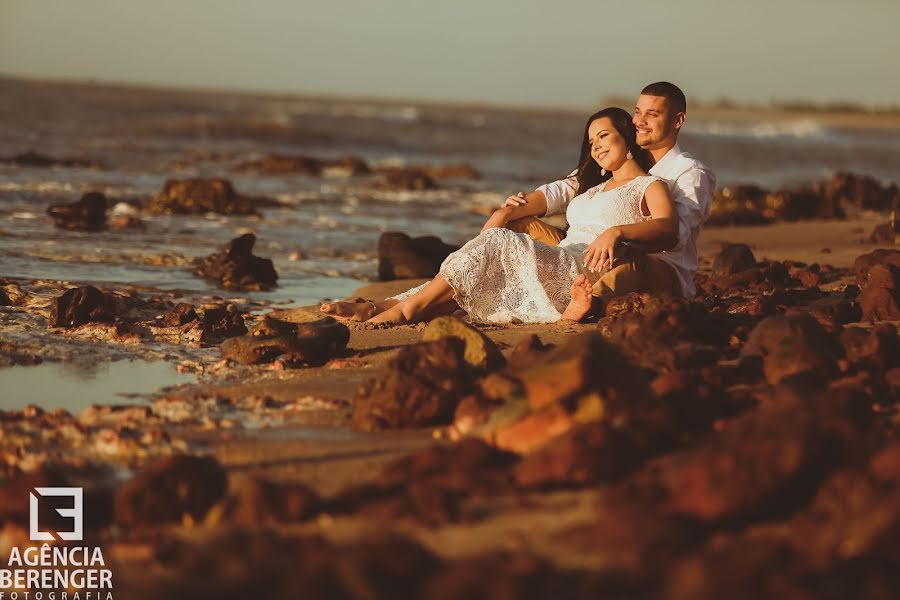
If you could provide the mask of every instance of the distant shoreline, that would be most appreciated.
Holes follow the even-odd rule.
[[[593,107],[532,106],[496,103],[374,97],[369,96],[269,91],[271,92],[208,87],[180,87],[139,83],[33,78],[0,73],[0,88],[9,85],[25,85],[66,88],[90,88],[102,91],[153,93],[167,95],[227,95],[245,98],[274,99],[292,99],[325,102],[329,101],[362,102],[383,106],[411,105],[424,107],[466,109],[486,111],[520,112],[526,114],[581,114],[601,106],[617,105],[627,109],[625,98],[617,96],[604,97]],[[728,101],[697,101],[689,104],[690,117],[705,121],[749,122],[763,117],[780,122],[809,120],[834,128],[892,132],[900,132],[900,107],[883,107],[871,109],[846,103],[822,103],[791,101],[776,101],[769,105]]]

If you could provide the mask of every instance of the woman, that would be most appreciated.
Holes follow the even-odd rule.
[[[517,322],[553,322],[562,319],[579,320],[589,311],[591,302],[591,285],[582,270],[597,272],[612,265],[615,260],[615,244],[628,239],[628,225],[649,220],[659,240],[678,240],[675,212],[667,187],[661,179],[648,175],[650,156],[637,146],[631,116],[620,108],[607,108],[593,115],[588,121],[583,149],[590,148],[589,156],[579,166],[576,173],[580,193],[566,207],[550,207],[560,211],[565,208],[570,228],[558,247],[535,242],[530,236],[504,228],[511,221],[525,217],[543,215],[547,212],[546,201],[501,208],[490,217],[479,235],[445,260],[438,275],[430,282],[384,302],[353,306],[349,302],[322,305],[323,312],[360,319],[372,323],[404,324],[425,320],[463,308],[474,321],[502,323]]]

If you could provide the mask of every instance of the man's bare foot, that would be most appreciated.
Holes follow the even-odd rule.
[[[375,302],[363,302],[333,301],[335,302],[325,303],[320,306],[320,311],[333,317],[347,319],[355,321],[365,321],[371,318],[380,312]]]
[[[584,274],[579,274],[571,287],[571,298],[570,302],[562,314],[561,320],[582,321],[590,312],[593,304],[592,287],[590,281],[586,278]]]

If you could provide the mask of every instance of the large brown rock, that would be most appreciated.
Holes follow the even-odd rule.
[[[112,322],[115,318],[113,301],[103,292],[92,285],[78,288],[71,288],[55,299],[52,303],[49,322],[49,327],[76,327],[91,322]]]
[[[717,277],[726,276],[750,269],[756,266],[756,259],[752,251],[748,245],[744,244],[727,244],[716,256],[713,262],[712,269],[712,276]]]
[[[257,205],[272,202],[240,195],[236,192],[229,180],[193,178],[180,180],[168,180],[161,191],[154,196],[148,206],[148,211],[154,214],[199,214],[214,213],[226,215],[258,215]]]
[[[417,167],[387,167],[379,170],[378,176],[375,183],[375,187],[382,190],[401,191],[421,191],[437,189],[438,185],[431,176],[421,168]]]
[[[69,204],[55,205],[48,207],[47,213],[53,220],[56,227],[63,229],[75,231],[99,231],[106,228],[107,222],[107,198],[100,192],[90,192],[85,194],[76,202]]]
[[[465,343],[464,360],[474,368],[483,371],[491,371],[503,367],[506,361],[496,344],[473,325],[468,324],[452,316],[444,316],[435,319],[428,323],[422,336],[422,341],[431,341],[447,337],[457,337]]]
[[[900,251],[893,249],[879,249],[856,258],[851,268],[861,289],[857,301],[862,311],[862,321],[895,320],[900,320]]]
[[[438,272],[441,264],[448,255],[460,247],[446,244],[436,237],[430,236],[412,238],[405,234],[397,232],[388,232],[381,235],[378,242],[378,272],[380,280],[385,281],[396,279],[427,278],[434,277]]]
[[[404,347],[387,366],[384,373],[378,378],[361,387],[354,402],[352,419],[355,427],[366,430],[418,427],[450,423],[457,404],[472,389],[473,377],[464,357],[465,344],[454,336],[430,342],[424,342]]]
[[[224,496],[227,485],[227,477],[225,471],[214,458],[188,455],[173,455],[158,460],[145,468],[121,486],[116,493],[114,503],[115,522],[123,527],[152,526],[168,523],[180,523],[188,516],[195,522],[200,521],[209,509]]]
[[[311,365],[321,365],[340,353],[345,349],[350,337],[349,329],[343,324],[330,317],[307,323],[291,323],[267,316],[246,335],[225,340],[221,345],[222,357],[243,364],[257,364],[271,361],[282,355],[290,355],[291,362],[300,362]]]
[[[837,375],[837,359],[838,355],[835,342],[815,319],[805,314],[786,316],[774,316],[765,319],[754,328],[741,352],[742,356],[762,356],[765,378],[771,384],[776,384],[786,377],[810,371],[823,378],[830,379]]]
[[[199,261],[194,271],[194,275],[213,281],[222,288],[229,290],[254,291],[271,289],[277,285],[278,276],[272,261],[252,254],[252,250],[257,238],[253,233],[247,233],[228,242],[222,252],[215,253]]]
[[[895,208],[900,199],[900,191],[896,184],[884,186],[874,177],[849,173],[838,173],[818,186],[818,190],[828,202],[864,209],[880,211],[887,211]]]
[[[250,476],[242,478],[238,483],[233,504],[229,508],[229,521],[249,527],[260,527],[273,524],[297,522],[308,518],[313,515],[319,506],[319,499],[316,493],[305,485],[279,482]]]

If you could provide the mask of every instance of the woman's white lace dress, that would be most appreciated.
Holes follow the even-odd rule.
[[[605,182],[572,199],[565,212],[569,227],[565,239],[557,246],[549,246],[535,241],[528,235],[501,228],[488,229],[447,257],[438,272],[447,280],[454,291],[454,299],[473,321],[496,323],[542,323],[558,321],[570,300],[570,288],[583,266],[583,252],[603,231],[612,226],[630,224],[649,219],[649,215],[643,215],[641,207],[646,188],[659,177],[642,175],[619,187],[605,192]],[[422,289],[423,284],[393,298],[403,300]]]

